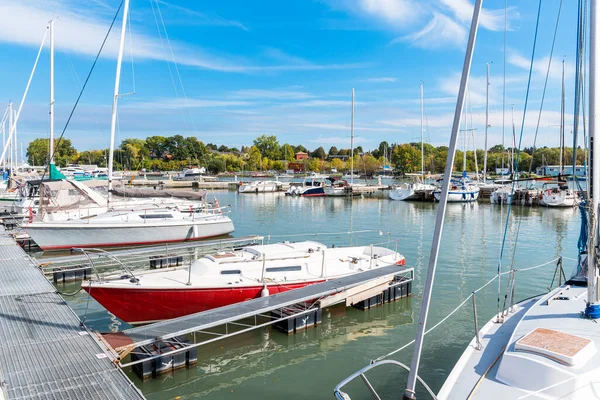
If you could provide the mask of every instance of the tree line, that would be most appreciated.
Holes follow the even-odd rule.
[[[327,151],[321,146],[311,152],[302,145],[280,144],[276,136],[261,135],[254,140],[252,146],[243,146],[239,149],[210,143],[206,144],[194,137],[175,135],[170,137],[152,136],[142,139],[132,138],[123,140],[114,152],[115,170],[126,170],[174,171],[195,166],[204,166],[212,173],[254,171],[283,171],[289,168],[289,163],[303,163],[307,171],[327,172],[334,169],[342,173],[351,169],[351,149],[342,149],[332,146]],[[400,144],[383,141],[375,150],[364,151],[360,145],[354,148],[353,168],[358,174],[375,175],[385,166],[389,166],[395,175],[402,175],[421,171],[421,142]],[[55,141],[55,163],[61,167],[71,164],[93,164],[106,168],[108,160],[108,149],[77,151],[68,138]],[[560,165],[560,149],[544,147],[540,148],[525,148],[519,154],[517,163],[519,171],[532,172],[541,165]],[[425,142],[423,158],[424,171],[440,174],[444,171],[448,149],[447,145],[435,147]],[[516,150],[497,145],[488,150],[487,169],[491,174],[498,168],[510,168],[517,156]],[[49,139],[38,138],[29,143],[27,150],[28,163],[32,165],[45,165],[48,161]],[[466,171],[483,170],[484,150],[466,152]],[[463,171],[463,152],[457,149],[454,167],[456,171]],[[571,162],[572,148],[564,148],[563,163],[568,166]],[[584,164],[585,154],[583,149],[577,148],[577,164]],[[295,160],[298,152],[308,153],[308,159]]]

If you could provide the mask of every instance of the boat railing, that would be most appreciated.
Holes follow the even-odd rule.
[[[436,324],[423,333],[426,335],[435,330],[461,309],[471,300],[472,304],[475,351],[481,351],[483,347],[480,340],[476,297],[478,293],[502,276],[509,275],[504,304],[501,311],[496,315],[496,321],[500,323],[504,322],[504,317],[514,310],[514,298],[516,278],[518,273],[537,269],[545,267],[549,265],[556,265],[551,285],[548,289],[550,291],[556,280],[559,286],[566,281],[563,266],[563,257],[560,256],[552,260],[532,267],[519,269],[511,268],[510,270],[497,274],[483,285],[469,294],[463,301]],[[366,386],[375,400],[382,399],[364,373],[383,365],[394,365],[409,371],[409,367],[398,361],[386,359],[414,344],[415,339],[398,348],[371,361],[369,365],[359,370],[342,381],[335,387],[334,394],[337,400],[351,400],[351,397],[346,393],[342,391],[342,388],[359,377]],[[417,375],[417,380],[421,383],[431,396],[431,398],[436,399],[435,394],[421,378]]]
[[[114,255],[102,249],[94,248],[73,248],[72,251],[73,253],[77,252],[81,252],[88,260],[89,265],[95,273],[99,281],[104,279],[100,274],[98,269],[95,265],[90,254],[93,254],[99,257],[105,257],[110,259],[123,269],[130,278],[130,282],[139,284],[139,280],[135,276],[131,268],[126,265]]]

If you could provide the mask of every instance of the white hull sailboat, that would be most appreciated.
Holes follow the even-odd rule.
[[[230,218],[218,212],[214,214],[195,213],[185,214],[175,210],[159,210],[141,210],[134,212],[115,211],[102,214],[89,219],[74,220],[55,222],[35,222],[27,225],[27,231],[31,237],[42,250],[55,250],[85,247],[118,247],[148,245],[161,243],[190,241],[225,235],[234,231],[234,227]]]
[[[189,266],[135,273],[135,277],[118,275],[83,283],[81,287],[108,310],[129,323],[144,323],[173,318],[286,291],[320,282],[390,265],[405,265],[405,260],[402,255],[384,247],[363,246],[330,248],[318,242],[307,241],[295,243],[281,243],[246,247],[238,251],[222,252],[205,256],[195,261]],[[158,301],[167,291],[169,295],[169,301]]]
[[[544,206],[551,207],[574,207],[578,205],[581,201],[577,193],[569,188],[554,187],[543,191],[541,201],[540,199],[540,204]]]
[[[393,200],[401,201],[416,200],[422,197],[421,196],[420,193],[425,192],[434,192],[437,188],[436,186],[419,182],[414,182],[412,183],[404,183],[394,188],[389,191],[389,198]]]

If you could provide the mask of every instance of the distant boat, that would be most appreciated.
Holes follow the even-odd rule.
[[[175,177],[175,180],[181,180],[185,181],[192,180],[196,180],[206,174],[206,170],[203,166],[202,168],[197,168],[185,169]]]
[[[291,186],[285,194],[291,196],[314,197],[319,197],[326,196],[325,189],[326,185],[323,179],[306,178],[302,186]]]
[[[240,185],[238,189],[238,193],[253,193],[276,192],[282,189],[282,183],[277,181],[254,181],[252,182],[248,182]]]
[[[283,292],[340,277],[352,275],[364,270],[377,268],[393,264],[406,265],[402,255],[386,248],[366,246],[329,248],[323,244],[311,241],[294,243],[289,242],[245,247],[241,250],[215,253],[196,260],[189,266],[170,268],[163,271],[147,271],[125,276],[121,273],[103,278],[82,283],[82,288],[104,307],[121,319],[132,324],[138,324],[173,318]]]
[[[324,191],[327,196],[338,197],[343,197],[351,194],[350,186],[346,180],[333,178],[328,178],[330,184],[324,187]]]

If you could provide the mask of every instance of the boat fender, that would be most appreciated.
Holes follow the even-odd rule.
[[[266,285],[264,285],[262,290],[261,291],[261,297],[265,297],[269,296],[269,291]]]

